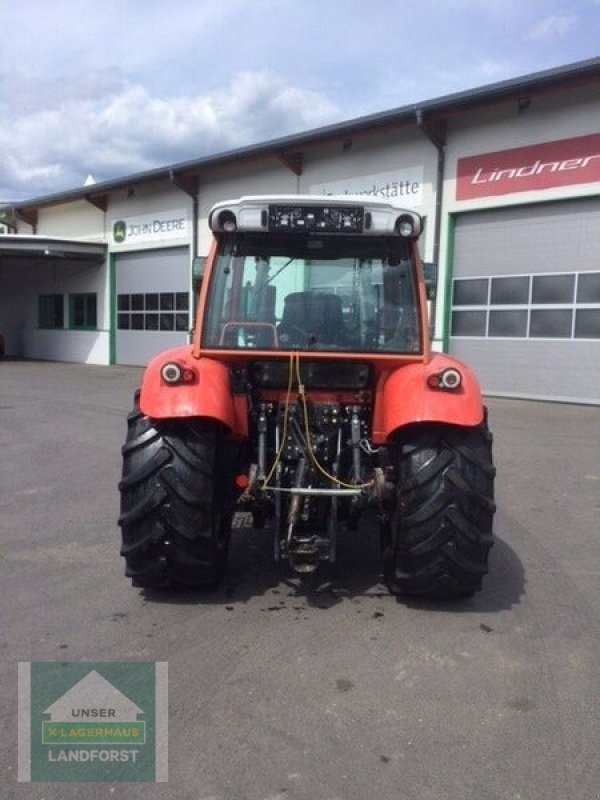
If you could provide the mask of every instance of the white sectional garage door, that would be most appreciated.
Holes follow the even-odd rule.
[[[115,360],[118,364],[145,365],[151,357],[165,349],[182,345],[189,341],[190,316],[189,311],[190,298],[189,287],[189,257],[187,248],[170,248],[121,254],[116,257],[116,304],[117,312]]]
[[[594,198],[464,214],[457,218],[455,233],[450,352],[473,366],[488,394],[549,399],[600,404],[600,200]]]

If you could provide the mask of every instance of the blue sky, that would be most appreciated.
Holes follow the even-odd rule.
[[[589,58],[600,55],[600,0],[425,0],[220,0],[160,0],[33,0],[16,3],[0,0],[0,201],[16,200],[81,186],[89,173],[99,181],[272,138]]]

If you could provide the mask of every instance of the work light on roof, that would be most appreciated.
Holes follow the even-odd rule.
[[[250,196],[220,203],[213,207],[209,216],[209,224],[214,233],[246,232],[301,233],[314,234],[383,235],[399,235],[412,238],[418,237],[421,231],[421,219],[417,213],[405,210],[390,202],[366,195],[346,195],[321,197],[314,195],[276,195],[272,196]]]
[[[415,229],[414,220],[412,216],[406,214],[402,214],[398,219],[397,224],[397,229],[399,234],[404,237],[412,237],[415,233]]]
[[[230,210],[227,209],[220,212],[218,216],[218,222],[220,227],[223,231],[230,232],[234,232],[237,228],[237,220],[235,214]]]

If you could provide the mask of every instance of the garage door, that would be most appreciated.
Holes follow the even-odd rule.
[[[117,313],[116,350],[115,359],[117,364],[145,365],[149,359],[164,349],[179,346],[188,342],[190,297],[189,284],[189,256],[187,247],[120,254],[116,258],[116,301]]]
[[[492,394],[600,404],[600,200],[589,199],[465,214],[458,217],[455,230],[450,352],[474,366],[486,392]]]

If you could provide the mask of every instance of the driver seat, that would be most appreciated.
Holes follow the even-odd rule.
[[[341,298],[337,294],[318,292],[296,292],[285,296],[283,314],[278,329],[278,336],[282,347],[286,348],[315,346],[319,348],[326,346],[342,347],[346,345],[346,339]]]

